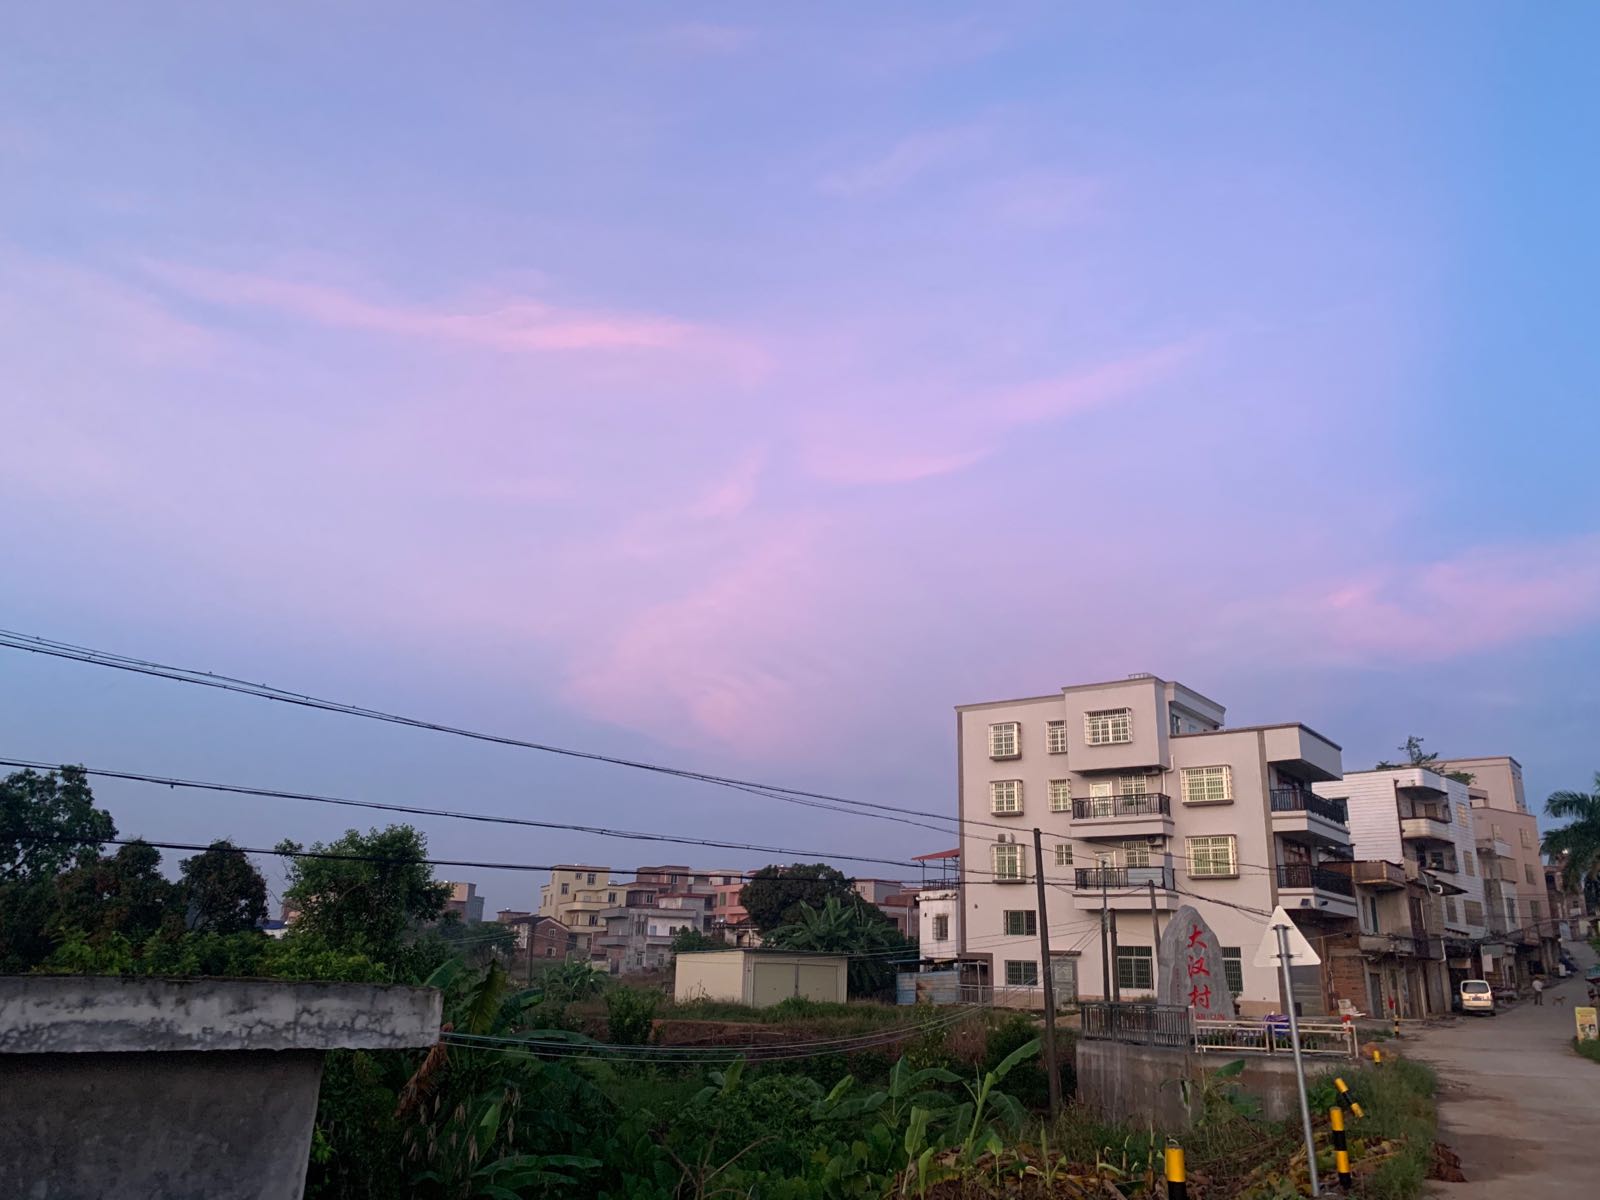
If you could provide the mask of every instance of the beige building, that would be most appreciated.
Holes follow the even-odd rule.
[[[1046,696],[959,706],[956,710],[963,889],[959,944],[971,974],[992,984],[1003,1002],[1042,1004],[1035,871],[1042,868],[1047,883],[1053,980],[1059,997],[1150,999],[1155,995],[1157,932],[1180,905],[1194,904],[1219,939],[1226,978],[1195,983],[1227,989],[1249,1015],[1281,1010],[1285,1002],[1276,970],[1253,965],[1271,908],[1282,903],[1312,942],[1352,929],[1356,912],[1343,805],[1315,795],[1312,786],[1341,778],[1341,747],[1298,722],[1227,729],[1224,706],[1179,683],[1141,674],[1119,681],[1071,686]],[[1293,1000],[1306,1015],[1327,1012],[1332,998],[1323,973],[1316,967],[1296,970]],[[1107,935],[1104,970],[1100,940],[1102,907],[1116,931]],[[1042,830],[1044,863],[1034,862],[1033,827]]]
[[[1549,908],[1536,816],[1527,809],[1520,762],[1509,755],[1440,761],[1440,770],[1470,774],[1473,778],[1467,789],[1476,820],[1479,857],[1492,915],[1491,932],[1504,935],[1506,951],[1498,979],[1502,984],[1525,989],[1531,981],[1531,971],[1553,973],[1560,949],[1556,915]]]
[[[674,1001],[681,1003],[700,999],[738,1003],[764,1008],[794,996],[820,1002],[843,1003],[847,998],[848,959],[844,956],[748,948],[680,953],[675,960]]]
[[[579,864],[564,864],[554,867],[550,881],[541,886],[537,915],[559,920],[574,936],[574,953],[581,958],[589,958],[594,939],[605,932],[605,923],[601,915],[606,910],[619,904],[623,888],[611,879],[611,868]]]

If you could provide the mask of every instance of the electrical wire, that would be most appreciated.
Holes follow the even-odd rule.
[[[471,729],[322,698],[232,676],[143,659],[10,630],[0,629],[0,647],[255,697],[281,703],[582,760],[596,762],[726,787],[812,807],[846,806],[832,809],[858,815],[921,825],[907,817],[919,817],[959,825],[962,818],[926,810],[860,800],[631,759]],[[923,826],[950,833],[945,826]],[[968,823],[995,824],[969,818]]]
[[[790,848],[573,824],[356,799],[235,784],[201,781],[122,770],[73,766],[88,776],[149,784],[176,789],[190,789],[263,798],[306,801],[314,803],[486,823],[585,833],[603,837],[785,855],[807,856],[914,869],[921,867],[919,863],[829,851]],[[59,769],[57,765],[31,760],[0,758],[0,766],[49,771]]]

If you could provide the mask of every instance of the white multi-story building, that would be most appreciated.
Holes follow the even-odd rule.
[[[1357,858],[1403,862],[1409,875],[1425,883],[1433,895],[1445,941],[1446,962],[1452,984],[1481,973],[1485,966],[1478,959],[1487,931],[1484,882],[1479,867],[1474,812],[1466,785],[1423,767],[1412,767],[1352,772],[1338,782],[1316,785],[1323,796],[1342,798],[1348,812],[1351,841]]]
[[[1311,940],[1352,929],[1356,910],[1343,808],[1314,794],[1312,785],[1341,778],[1341,747],[1299,723],[1225,729],[1223,706],[1183,685],[1140,674],[1121,681],[1070,686],[1048,696],[959,706],[957,716],[963,882],[960,953],[1004,996],[1038,1005],[1041,969],[1032,830],[1042,833],[1053,977],[1059,997],[1146,999],[1154,997],[1159,931],[1178,906],[1193,904],[1221,943],[1227,987],[1246,1015],[1280,1011],[1285,1001],[1275,969],[1252,963],[1273,906],[1283,904]],[[1293,999],[1306,1014],[1328,1011],[1329,997],[1321,970],[1296,969]],[[1100,945],[1102,907],[1116,926],[1108,980]]]

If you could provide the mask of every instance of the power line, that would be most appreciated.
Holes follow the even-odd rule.
[[[226,783],[199,781],[129,771],[75,766],[86,775],[162,786],[275,799],[299,800],[323,804],[478,822],[586,833],[605,837],[784,855],[809,856],[914,869],[922,865],[908,860],[892,860],[852,854],[742,843],[546,821],[347,798]],[[59,769],[55,764],[0,757],[0,766],[49,771]]]
[[[562,756],[603,763],[721,786],[813,807],[847,806],[833,811],[869,810],[854,814],[917,824],[906,817],[921,817],[957,825],[961,819],[936,812],[848,798],[641,761],[503,735],[493,734],[300,693],[227,675],[166,664],[0,628],[0,647],[241,694],[292,705]],[[924,826],[948,834],[946,826]]]

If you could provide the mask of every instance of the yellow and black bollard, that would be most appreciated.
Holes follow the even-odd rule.
[[[1400,1025],[1400,1018],[1398,1014],[1398,1010],[1396,1010],[1393,1017],[1392,1026],[1393,1037],[1399,1039],[1402,1037]]]
[[[1372,1060],[1375,1065],[1381,1065],[1383,1061],[1382,1052],[1380,1048],[1375,1045],[1371,1048]]]
[[[1177,1143],[1169,1141],[1165,1151],[1166,1200],[1186,1200],[1186,1176],[1183,1149]]]
[[[1335,1167],[1340,1186],[1346,1190],[1350,1188],[1352,1181],[1343,1109],[1336,1105],[1329,1110]]]
[[[1336,1077],[1335,1086],[1339,1094],[1339,1101],[1347,1106],[1356,1119],[1361,1119],[1364,1115],[1361,1105],[1350,1092],[1348,1086],[1342,1078]]]

